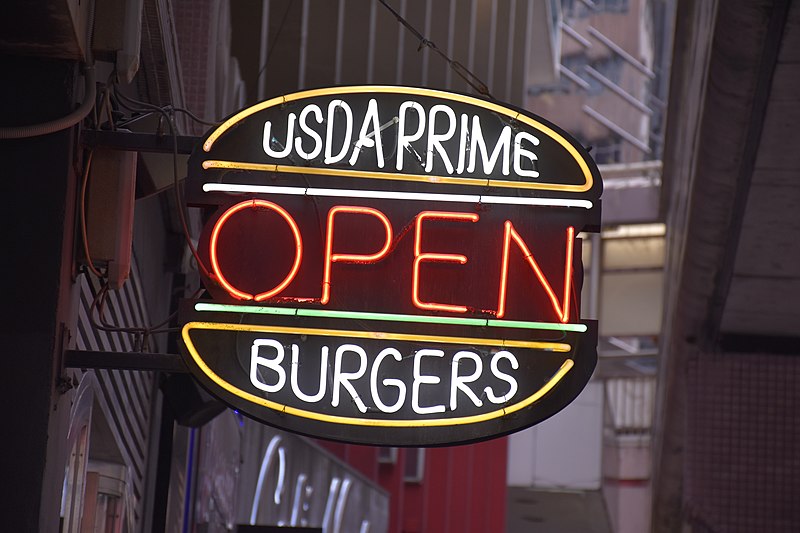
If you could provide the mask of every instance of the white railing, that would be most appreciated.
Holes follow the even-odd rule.
[[[617,435],[640,435],[649,434],[652,426],[655,397],[656,383],[655,376],[641,376],[635,376],[606,378],[605,383],[606,404],[608,408],[606,426]]]

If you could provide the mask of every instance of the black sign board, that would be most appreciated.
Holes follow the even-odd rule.
[[[212,299],[185,303],[182,309],[184,356],[194,375],[213,393],[242,412],[270,424],[313,436],[367,444],[431,446],[476,441],[520,430],[549,417],[572,401],[588,381],[596,362],[596,324],[578,320],[582,273],[579,232],[599,227],[601,182],[596,167],[579,143],[542,118],[477,98],[425,89],[363,86],[307,91],[270,100],[238,113],[210,132],[192,156],[187,190],[190,204],[213,207],[198,248],[211,275],[204,281]]]

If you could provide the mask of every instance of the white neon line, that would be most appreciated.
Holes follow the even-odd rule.
[[[400,200],[413,200],[470,203],[564,207],[591,209],[593,205],[592,201],[557,198],[533,198],[487,195],[474,195],[387,191],[319,188],[312,188],[236,184],[214,183],[207,183],[202,186],[204,192],[218,192],[241,193],[299,195],[327,197],[343,197]]]
[[[565,207],[576,207],[590,209],[593,205],[591,201],[585,200],[577,200],[553,198],[530,198],[514,197],[492,196],[480,196],[481,203],[488,203],[514,205],[548,206]]]
[[[323,188],[309,188],[307,194],[317,196],[370,198],[385,199],[427,200],[434,201],[464,202],[475,203],[479,203],[480,199],[480,195],[470,195],[427,193],[401,192],[368,190],[331,189]]]
[[[255,185],[230,184],[212,183],[207,183],[203,185],[203,192],[221,192],[244,193],[276,194],[297,195],[306,195],[306,188],[298,187],[267,186]]]

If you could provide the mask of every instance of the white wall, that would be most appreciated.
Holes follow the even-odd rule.
[[[538,425],[510,436],[507,482],[511,486],[532,486],[540,488],[594,490],[599,489],[601,484],[602,425],[603,415],[603,387],[600,381],[591,381],[574,402],[553,417]]]

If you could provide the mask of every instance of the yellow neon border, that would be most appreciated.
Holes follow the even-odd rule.
[[[227,120],[211,133],[203,145],[203,151],[209,152],[215,141],[238,122],[251,115],[268,108],[298,100],[320,96],[372,93],[406,94],[441,98],[487,109],[510,117],[526,124],[552,138],[568,151],[578,164],[586,180],[584,185],[565,185],[541,183],[517,182],[506,180],[485,180],[474,178],[452,178],[454,177],[357,171],[277,165],[258,165],[275,169],[257,168],[249,168],[258,164],[240,162],[222,161],[204,161],[203,165],[206,169],[206,163],[225,163],[230,166],[218,167],[246,170],[269,170],[275,172],[291,172],[328,175],[345,175],[353,177],[431,182],[436,183],[455,183],[463,185],[478,185],[499,187],[580,192],[588,191],[593,186],[593,178],[586,162],[572,145],[561,135],[549,127],[531,118],[500,105],[464,95],[429,89],[393,86],[351,86],[319,89],[298,92],[268,100],[241,111]]]
[[[215,329],[249,331],[256,331],[255,326],[235,324],[217,324],[201,322],[189,322],[182,329],[182,336],[185,344],[196,364],[211,380],[227,391],[245,400],[279,412],[328,423],[365,426],[390,427],[432,427],[451,426],[484,422],[516,412],[536,402],[557,385],[560,381],[574,366],[573,359],[567,359],[549,381],[532,395],[513,405],[484,414],[450,418],[407,420],[409,419],[395,420],[358,418],[324,414],[297,408],[271,401],[239,389],[220,377],[207,366],[192,343],[189,333],[191,329]],[[303,330],[291,328],[267,328],[269,331],[290,329],[294,332],[303,332]],[[309,330],[304,330],[320,332],[329,330]]]
[[[257,332],[342,337],[368,338],[383,340],[414,341],[430,341],[451,344],[478,344],[488,346],[526,348],[564,353],[571,350],[571,345],[564,343],[533,341],[524,341],[487,338],[420,335],[398,333],[328,329],[305,328],[227,323],[203,322],[188,322],[183,328],[213,330]]]

